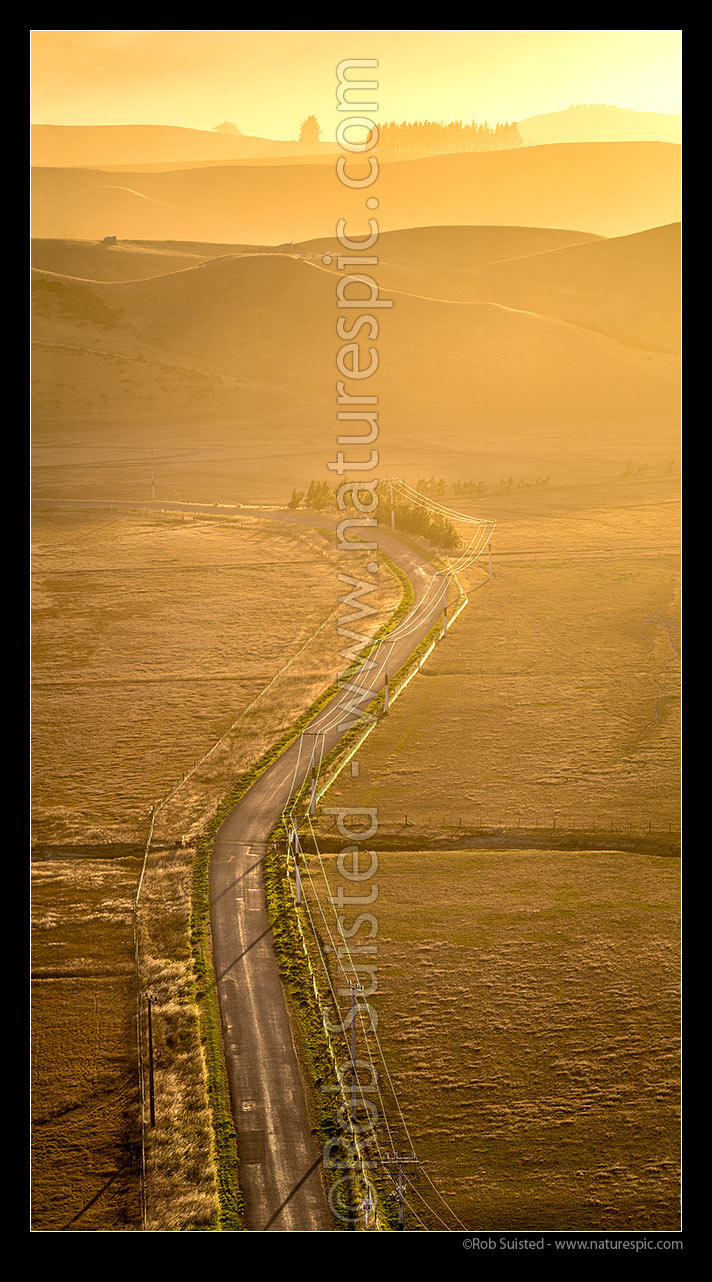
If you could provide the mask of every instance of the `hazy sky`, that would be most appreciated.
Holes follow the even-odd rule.
[[[294,139],[304,118],[313,112],[321,124],[325,141],[332,136],[338,118],[335,109],[335,66],[344,57],[378,57],[378,119],[434,119],[521,120],[531,115],[563,109],[573,103],[604,103],[646,111],[677,112],[681,111],[681,33],[677,31],[171,31],[106,31],[36,31],[31,34],[33,122],[54,124],[129,123],[170,124],[209,129],[227,118],[248,134]]]

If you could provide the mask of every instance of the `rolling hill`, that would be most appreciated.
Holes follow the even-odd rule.
[[[128,241],[110,245],[91,240],[77,241],[58,239],[32,241],[32,267],[46,272],[74,278],[80,282],[125,281],[138,280],[182,269],[200,262],[227,254],[261,252],[264,247],[240,245],[223,245],[207,242],[148,242]]]
[[[111,418],[173,414],[176,385],[170,369],[186,371],[201,384],[201,397],[182,412],[205,416],[230,410],[241,419],[241,400],[249,389],[249,414],[253,414],[263,388],[266,412],[280,396],[284,405],[310,407],[303,431],[333,441],[335,358],[340,342],[335,333],[334,277],[320,265],[286,256],[253,254],[241,257],[224,257],[143,281],[88,285],[35,272],[37,373],[50,361],[49,386],[59,385],[68,406],[82,405],[81,417]],[[440,437],[460,440],[476,420],[502,424],[546,422],[568,432],[581,423],[596,424],[596,433],[619,432],[623,421],[675,421],[677,406],[677,364],[673,358],[640,351],[561,320],[491,302],[453,303],[403,296],[379,316],[378,370],[368,391],[378,391],[391,442],[409,432],[428,432],[436,414]],[[37,414],[52,416],[40,397]],[[97,362],[106,370],[97,376]],[[156,367],[151,385],[150,364]]]
[[[466,277],[462,288],[467,291],[469,277],[478,268],[499,260],[530,255],[594,240],[592,235],[575,231],[512,227],[450,227],[446,228],[415,228],[383,233],[379,240],[379,279],[384,268],[417,273],[422,276],[431,271],[448,285],[451,292],[443,297],[455,297],[460,277]],[[35,239],[32,243],[32,267],[89,281],[128,281],[161,274],[221,256],[276,252],[271,246],[201,242],[122,241],[111,246],[95,240]],[[344,251],[334,236],[296,243],[289,252],[319,258],[328,253],[336,255]],[[462,296],[468,299],[475,296],[466,292]]]
[[[680,149],[670,143],[569,143],[494,153],[450,155],[382,165],[378,180],[379,224],[382,231],[408,227],[470,224],[574,228],[602,236],[621,236],[680,219]],[[365,232],[363,192],[344,188],[328,165],[230,166],[152,173],[120,173],[86,169],[38,168],[33,170],[33,236],[45,238],[99,239],[110,233],[122,239],[189,240],[278,244],[333,234],[338,218],[345,217],[352,236]]]
[[[611,335],[634,346],[669,351],[680,351],[680,292],[681,228],[678,222],[631,235],[581,244],[518,260],[494,262],[480,272],[481,296],[512,306],[527,307],[535,311]]]
[[[130,166],[135,164],[252,159],[296,155],[304,152],[304,147],[294,140],[287,141],[162,125],[87,125],[77,126],[36,124],[31,127],[32,163],[37,166],[76,167]],[[320,143],[317,150],[326,154],[337,150],[336,144]]]
[[[486,301],[563,320],[647,350],[680,351],[680,223],[676,223],[623,237],[610,239],[595,238],[579,233],[509,228],[416,228],[409,231],[386,233],[379,239],[378,279],[382,289],[460,302]],[[308,242],[316,253],[336,253],[335,241]]]
[[[385,266],[421,273],[441,274],[454,285],[457,278],[468,276],[479,268],[501,260],[524,257],[599,239],[595,234],[567,229],[520,226],[489,226],[475,225],[442,227],[419,226],[381,233],[378,240],[379,276]],[[332,236],[301,242],[293,247],[298,251],[311,251],[318,255],[344,253],[337,239]]]

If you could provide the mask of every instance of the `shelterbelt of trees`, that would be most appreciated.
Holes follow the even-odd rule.
[[[422,537],[435,546],[443,549],[454,550],[461,546],[461,540],[453,524],[442,515],[427,511],[419,505],[407,503],[398,496],[393,506],[395,527]],[[301,508],[323,511],[336,510],[336,495],[339,487],[330,487],[328,483],[312,480],[307,490],[293,489],[291,499],[287,505],[290,510]],[[378,483],[379,507],[382,513],[390,513],[390,492],[387,484]]]
[[[447,123],[426,120],[422,122],[390,122],[379,125],[379,153],[384,156],[393,155],[421,155],[425,153],[448,153],[478,151],[495,151],[518,148],[524,144],[517,124],[513,122],[497,123],[493,129],[486,123],[455,121]]]

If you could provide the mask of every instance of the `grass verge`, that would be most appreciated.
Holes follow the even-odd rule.
[[[321,1012],[314,990],[307,957],[297,923],[297,912],[286,871],[286,863],[278,851],[286,836],[281,820],[271,835],[264,864],[266,902],[276,956],[291,1015],[298,1053],[311,1088],[312,1113],[317,1140],[323,1153],[328,1152],[331,1161],[342,1163],[341,1177],[346,1181],[345,1201],[351,1206],[358,1206],[365,1192],[356,1169],[349,1165],[350,1137],[344,1130],[343,1115],[340,1111],[343,1100],[324,1030]],[[345,1228],[354,1226],[340,1225],[335,1219],[335,1226]]]

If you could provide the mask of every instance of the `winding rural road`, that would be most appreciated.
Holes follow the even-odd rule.
[[[218,990],[232,1107],[237,1136],[241,1184],[248,1231],[332,1231],[338,1226],[329,1209],[321,1168],[321,1155],[312,1130],[312,1121],[266,912],[263,864],[268,838],[294,791],[300,788],[310,770],[310,750],[301,753],[296,739],[250,788],[223,823],[216,837],[210,868],[210,894],[214,968]],[[414,604],[398,626],[397,639],[389,644],[388,675],[395,674],[443,612],[448,582],[435,576],[431,563],[379,526],[376,542],[406,572],[414,590]],[[304,734],[324,729],[324,758],[346,731],[333,714],[341,706],[345,722],[351,723],[384,685],[383,672],[354,677],[353,684],[367,689],[360,697],[340,691],[313,719]],[[133,503],[49,501],[47,506],[61,507],[175,510],[217,514],[211,505],[151,502]],[[222,507],[220,514],[302,523],[294,512]],[[333,523],[310,514],[305,523],[333,527]]]
[[[233,1112],[237,1132],[241,1187],[245,1201],[247,1230],[329,1231],[337,1227],[327,1205],[318,1147],[313,1135],[307,1100],[266,913],[262,865],[268,839],[291,795],[304,782],[310,767],[310,751],[300,753],[297,739],[251,787],[224,822],[216,838],[210,871],[210,888],[214,964],[220,1002]],[[446,586],[440,579],[428,595],[433,573],[432,566],[400,541],[379,531],[378,545],[406,571],[414,589],[415,601],[401,628],[408,634],[392,643],[388,671],[393,675],[442,613]],[[307,734],[335,721],[334,710],[348,698],[349,721],[370,702],[373,692],[358,699],[339,693],[310,723]],[[346,731],[336,724],[325,732],[325,756]],[[354,677],[354,684],[383,687],[383,675],[376,679]]]

